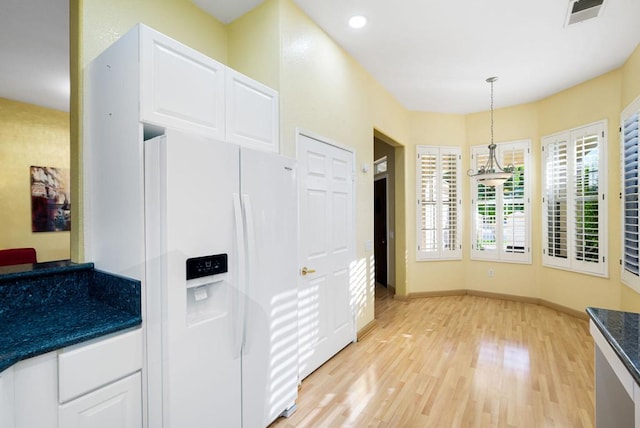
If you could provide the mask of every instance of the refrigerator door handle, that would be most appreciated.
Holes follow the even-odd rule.
[[[247,306],[250,292],[250,288],[253,284],[252,271],[255,267],[254,263],[256,262],[255,251],[255,231],[253,222],[253,218],[251,206],[251,200],[249,194],[242,194],[242,203],[244,210],[246,229],[246,235],[245,237],[247,245],[246,254],[246,265],[250,268],[246,271],[245,302],[245,307]],[[243,336],[242,348],[246,348],[246,332]]]
[[[233,350],[234,358],[240,357],[244,340],[246,297],[246,286],[247,262],[245,248],[245,239],[243,217],[241,202],[239,194],[233,193],[233,199],[236,233],[237,251],[238,257],[237,266],[238,274],[236,296],[236,314],[234,338],[234,345]]]

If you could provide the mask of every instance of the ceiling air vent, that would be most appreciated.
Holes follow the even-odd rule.
[[[570,0],[565,26],[570,25],[590,19],[595,18],[600,15],[604,6],[605,0]]]

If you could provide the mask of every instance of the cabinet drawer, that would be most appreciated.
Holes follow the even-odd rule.
[[[63,405],[59,406],[59,427],[64,428],[97,427],[138,428],[142,427],[141,377],[139,372],[128,377]]]
[[[142,337],[141,328],[127,333],[122,333],[106,339],[99,339],[92,343],[65,348],[60,352],[58,360],[59,388],[59,402],[63,403],[88,392],[140,370],[142,366]]]

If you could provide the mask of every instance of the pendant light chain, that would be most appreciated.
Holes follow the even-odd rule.
[[[494,144],[494,84],[495,78],[490,78],[491,90],[491,102],[490,106],[491,114],[491,144]]]

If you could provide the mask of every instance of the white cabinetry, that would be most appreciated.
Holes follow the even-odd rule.
[[[226,78],[226,131],[227,141],[258,150],[279,152],[279,104],[278,93],[274,90],[251,79],[235,70],[227,69]]]
[[[141,91],[140,118],[143,122],[198,132],[222,141],[225,137],[225,115],[224,111],[225,69],[224,65],[145,26],[139,25],[140,45]]]
[[[56,352],[51,352],[19,362],[12,367],[13,373],[14,413],[14,428],[57,428],[57,356]]]
[[[112,428],[138,428],[142,426],[142,391],[140,370],[142,366],[142,339],[141,328],[125,333],[118,333],[104,339],[97,339],[18,362],[0,374],[0,428]]]
[[[138,371],[142,366],[142,337],[141,330],[137,329],[129,332],[65,348],[60,351],[58,362],[59,388],[59,399],[61,404],[109,383]]]
[[[13,368],[11,367],[0,373],[0,427],[11,427],[15,426],[14,411],[13,388]]]
[[[631,427],[640,428],[640,388],[613,349],[593,321],[590,321],[590,331],[595,343],[595,411],[596,427]]]
[[[60,428],[138,428],[142,426],[141,378],[139,372],[87,394],[68,403],[60,406],[59,415]]]
[[[142,426],[141,380],[140,372],[142,365],[142,330],[138,329],[126,333],[66,348],[60,351],[58,362],[59,390],[59,428],[106,428],[110,427],[133,428]]]
[[[278,92],[142,24],[138,24],[104,52],[89,66],[87,91],[88,95],[88,123],[90,128],[94,122],[104,121],[104,115],[110,117],[108,121],[122,125],[133,120],[137,123],[141,122],[158,134],[167,127],[203,135],[219,141],[229,141],[254,149],[279,152],[279,113]],[[121,126],[120,131],[127,130]],[[100,130],[93,129],[94,134]]]

